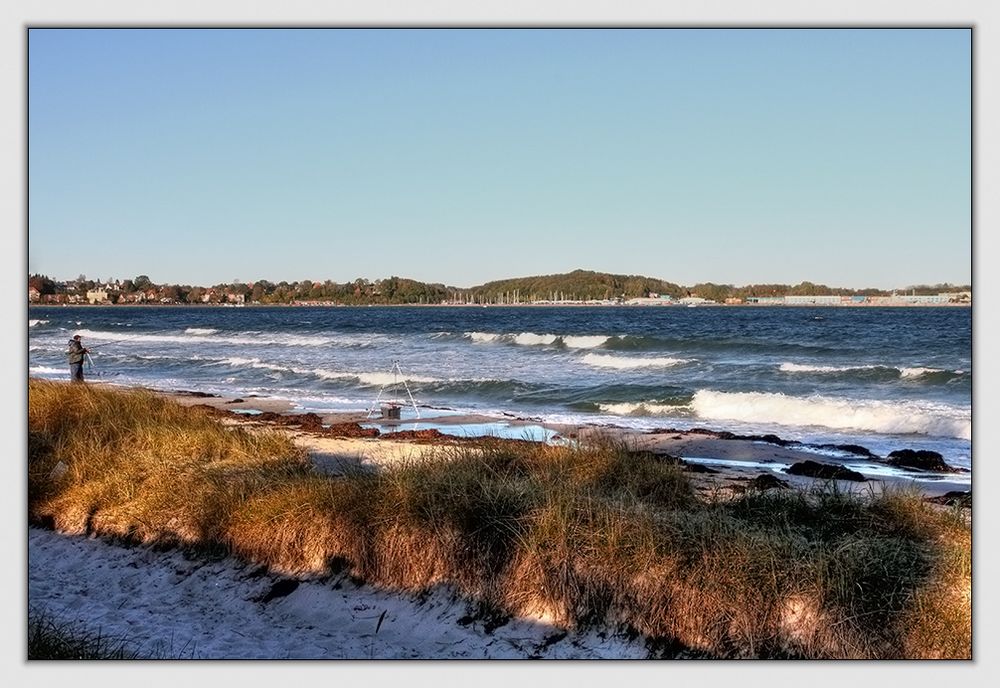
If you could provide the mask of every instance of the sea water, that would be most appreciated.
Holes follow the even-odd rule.
[[[244,397],[254,395],[288,399],[304,411],[368,410],[377,398],[439,408],[433,413],[465,412],[528,417],[542,421],[608,424],[642,429],[699,427],[748,434],[772,433],[805,442],[862,445],[881,455],[900,448],[939,450],[951,464],[971,468],[972,309],[960,307],[865,308],[755,307],[253,307],[176,307],[31,307],[28,316],[29,376],[68,380],[65,352],[68,339],[78,333],[92,350],[93,366],[87,376],[110,383],[168,390],[184,389]]]

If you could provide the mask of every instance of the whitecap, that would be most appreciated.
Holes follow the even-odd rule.
[[[558,338],[555,334],[537,334],[530,332],[523,332],[516,335],[513,340],[515,344],[528,346],[541,345],[549,345],[554,344]]]
[[[577,348],[586,349],[599,347],[608,341],[611,337],[607,336],[593,335],[595,336],[563,336],[562,340],[565,345],[570,348]]]
[[[691,406],[697,416],[702,419],[726,421],[740,421],[761,425],[818,426],[836,429],[866,431],[887,434],[914,434],[971,439],[971,410],[930,402],[865,400],[818,396],[798,397],[777,393],[749,392],[724,392],[700,390],[694,394]]]
[[[619,369],[628,369],[662,367],[671,367],[692,362],[693,359],[683,359],[668,357],[623,357],[591,353],[584,356],[581,360],[585,363],[595,367]]]
[[[638,402],[634,403],[622,402],[620,403],[614,403],[598,404],[599,410],[604,413],[621,416],[636,416],[667,415],[678,412],[682,407],[671,405],[660,404],[653,402]]]
[[[63,369],[58,369],[46,366],[33,366],[29,368],[29,373],[42,374],[67,374],[68,371]]]

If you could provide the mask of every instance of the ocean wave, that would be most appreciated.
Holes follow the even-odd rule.
[[[516,344],[525,346],[548,345],[554,344],[559,338],[557,335],[549,334],[537,334],[529,332],[523,332],[514,336],[512,341]]]
[[[818,355],[843,354],[845,350],[808,344],[802,344],[791,342],[771,342],[759,339],[739,338],[724,338],[714,339],[693,337],[685,338],[664,337],[649,335],[620,335],[610,338],[603,346],[609,350],[622,351],[721,352],[731,352],[759,354]]]
[[[623,357],[591,353],[584,356],[581,360],[585,363],[595,367],[619,369],[628,369],[662,367],[671,367],[692,362],[694,359],[683,359],[668,357],[643,358],[639,357]]]
[[[526,346],[545,346],[560,345],[570,348],[586,349],[600,347],[609,340],[611,336],[599,335],[558,335],[549,333],[541,334],[532,332],[508,333],[466,332],[464,336],[475,343],[493,343],[500,342]],[[448,333],[438,333],[442,336]]]
[[[35,327],[41,325],[48,324],[50,320],[38,319],[29,319],[29,327]]]
[[[218,330],[213,328],[192,328],[194,327],[185,329],[185,334],[202,335],[209,335],[214,334],[218,332]]]
[[[893,378],[928,381],[942,380],[946,382],[965,375],[965,371],[923,367],[900,367],[880,365],[838,366],[813,365],[785,362],[779,365],[780,372],[795,373],[843,374],[858,374],[866,376],[883,376],[889,378]]]
[[[604,345],[611,337],[609,336],[593,335],[591,336],[563,336],[562,339],[564,345],[570,348],[575,348],[586,349],[595,348]]]
[[[760,425],[818,426],[841,430],[856,430],[889,434],[918,434],[971,440],[971,410],[928,402],[861,400],[818,396],[796,397],[778,393],[748,392],[725,392],[698,390],[692,399],[691,406],[698,418],[709,420],[749,422]]]
[[[671,405],[652,402],[640,402],[628,403],[624,402],[622,403],[609,403],[597,404],[597,408],[602,412],[612,415],[625,416],[658,416],[676,414],[682,407],[675,405]]]
[[[901,378],[917,378],[925,376],[929,376],[941,373],[963,374],[962,371],[949,371],[935,368],[917,367],[912,368],[900,368],[899,370]]]
[[[342,334],[316,335],[273,334],[269,336],[256,333],[240,333],[230,336],[219,336],[192,331],[198,328],[190,328],[183,334],[158,334],[127,333],[83,330],[78,333],[83,337],[127,343],[134,342],[158,343],[197,344],[211,343],[220,344],[238,344],[244,346],[264,346],[268,345],[314,347],[333,346],[341,346],[355,348],[365,348],[375,346],[388,338],[371,335],[346,335]]]
[[[29,373],[42,374],[67,374],[67,370],[54,368],[46,366],[33,366],[29,368]]]
[[[783,372],[826,373],[833,373],[864,370],[871,370],[881,368],[881,366],[870,365],[858,366],[819,366],[786,362],[779,365],[779,370]]]

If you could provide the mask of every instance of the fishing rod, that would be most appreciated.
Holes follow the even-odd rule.
[[[102,347],[108,345],[132,340],[132,338],[123,338],[121,339],[113,340],[94,345],[91,345],[85,348],[89,349],[88,350]]]
[[[127,336],[93,345],[87,346],[88,350],[102,347],[107,345],[131,341],[142,341],[135,338],[137,337],[162,334],[173,332],[174,330],[167,328],[164,329],[156,330],[149,332],[138,332]]]

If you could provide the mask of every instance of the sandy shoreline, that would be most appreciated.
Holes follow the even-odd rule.
[[[380,429],[380,437],[332,437],[285,425],[298,444],[307,450],[318,469],[335,475],[347,467],[375,469],[407,459],[432,455],[437,447],[454,444],[466,428],[474,427],[481,433],[517,438],[519,429],[546,428],[555,438],[585,442],[602,437],[624,440],[633,449],[685,459],[697,489],[703,492],[741,492],[749,481],[762,475],[772,475],[792,487],[809,488],[822,479],[787,474],[786,467],[807,461],[859,470],[869,479],[863,482],[836,480],[838,487],[848,490],[879,490],[889,486],[910,486],[930,497],[972,490],[968,472],[955,474],[883,470],[878,460],[848,453],[823,451],[817,447],[784,440],[775,435],[733,436],[721,431],[660,429],[648,431],[598,425],[571,425],[550,423],[529,417],[462,414],[424,407],[420,419],[388,420],[376,416],[369,419],[366,412],[341,412],[318,414],[323,425],[358,423]],[[263,397],[223,397],[186,389],[163,394],[186,406],[208,406],[227,413],[226,421],[260,425],[260,414],[278,414],[292,419],[299,414],[290,401]],[[398,427],[409,430],[437,429],[446,433],[435,441],[394,438],[392,432]]]

